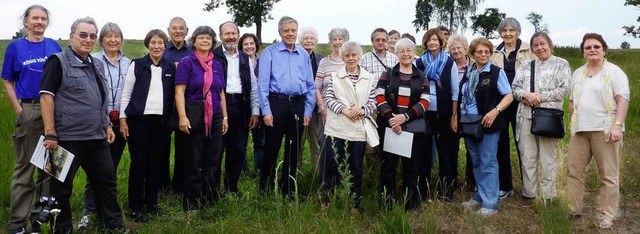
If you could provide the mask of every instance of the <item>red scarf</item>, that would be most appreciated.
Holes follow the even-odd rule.
[[[212,69],[213,57],[213,53],[209,52],[207,57],[203,58],[199,55],[197,51],[195,51],[196,56],[200,64],[204,70],[204,83],[203,87],[204,109],[205,136],[208,136],[212,123],[213,110],[212,95],[210,91],[210,88],[213,82],[213,74]]]

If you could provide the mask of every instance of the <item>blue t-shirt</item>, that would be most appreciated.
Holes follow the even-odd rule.
[[[2,71],[2,78],[9,81],[15,82],[15,89],[18,99],[39,99],[40,83],[42,75],[43,66],[49,55],[63,51],[58,43],[53,39],[47,38],[40,42],[30,42],[24,37],[13,41],[7,46]]]

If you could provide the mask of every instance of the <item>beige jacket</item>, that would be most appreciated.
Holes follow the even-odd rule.
[[[325,135],[346,140],[347,141],[366,141],[366,136],[364,128],[364,121],[351,121],[348,117],[330,110],[327,113],[327,118],[325,126]],[[359,80],[356,82],[355,89],[358,102],[353,104],[357,106],[363,107],[368,105],[369,97],[376,84],[377,78],[374,78],[373,75],[361,67],[360,71]],[[348,107],[352,105],[348,98],[353,94],[346,93],[354,89],[352,85],[344,86],[345,82],[341,80],[350,79],[344,67],[336,72],[332,72],[331,76],[332,90],[336,100]],[[350,85],[353,81],[347,80]]]
[[[531,49],[529,44],[521,40],[521,44],[519,49],[516,55],[516,61],[515,70],[517,71],[520,66],[521,63],[527,60],[537,59],[536,58]],[[490,59],[493,65],[495,65],[501,68],[504,68],[504,62],[505,54],[502,50],[497,50],[497,47],[496,47]]]

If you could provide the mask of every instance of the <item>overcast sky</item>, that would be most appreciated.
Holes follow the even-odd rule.
[[[0,39],[10,39],[22,25],[20,16],[27,7],[33,4],[41,4],[51,11],[51,22],[45,36],[57,39],[68,39],[70,26],[75,19],[90,15],[95,18],[99,27],[108,22],[120,24],[126,39],[142,39],[148,31],[155,28],[166,30],[170,19],[176,16],[182,16],[191,30],[201,25],[211,25],[217,32],[219,24],[232,18],[223,7],[213,12],[206,12],[202,10],[207,0],[165,0],[143,1],[121,0],[98,1],[92,0],[49,0],[45,1],[23,0],[0,0]],[[636,20],[640,14],[640,9],[624,6],[624,0],[532,0],[528,1],[510,0],[485,0],[478,8],[478,13],[483,13],[485,8],[496,7],[509,16],[518,19],[522,26],[521,39],[528,41],[533,33],[533,27],[526,19],[527,14],[533,11],[543,15],[543,22],[548,24],[555,45],[578,46],[583,35],[588,32],[596,32],[602,34],[611,48],[618,48],[623,41],[629,42],[633,48],[640,48],[640,39],[624,36],[621,27],[625,25],[639,24]],[[301,27],[312,26],[318,30],[320,43],[328,42],[328,33],[331,28],[338,27],[348,28],[352,39],[363,44],[371,44],[369,35],[376,26],[414,34],[419,41],[425,31],[416,33],[412,23],[415,16],[415,0],[282,0],[274,6],[272,13],[274,20],[263,24],[263,41],[270,42],[279,37],[277,31],[277,20],[285,14],[297,19]],[[470,28],[463,33],[469,38],[475,38]],[[255,32],[255,28],[241,28],[241,32]],[[437,25],[432,21],[432,27]]]

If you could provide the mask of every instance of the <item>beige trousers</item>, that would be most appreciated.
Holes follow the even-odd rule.
[[[596,163],[600,177],[599,198],[598,196],[599,203],[598,210],[613,220],[619,209],[619,167],[620,155],[622,147],[622,140],[616,143],[608,142],[604,142],[604,133],[600,131],[598,132],[578,132],[570,139],[569,146],[569,152],[567,161],[568,169],[568,195],[570,211],[574,214],[581,214],[583,205],[585,173],[586,168],[592,158],[595,158]]]
[[[522,168],[521,169],[523,181],[522,188],[522,195],[531,198],[538,197],[540,193],[544,199],[550,199],[556,196],[556,160],[558,139],[547,137],[541,137],[531,134],[529,130],[533,120],[525,118],[522,123],[522,133],[519,138],[518,145],[521,155]],[[540,165],[540,180],[538,180],[538,162]],[[539,189],[541,187],[541,193]]]

